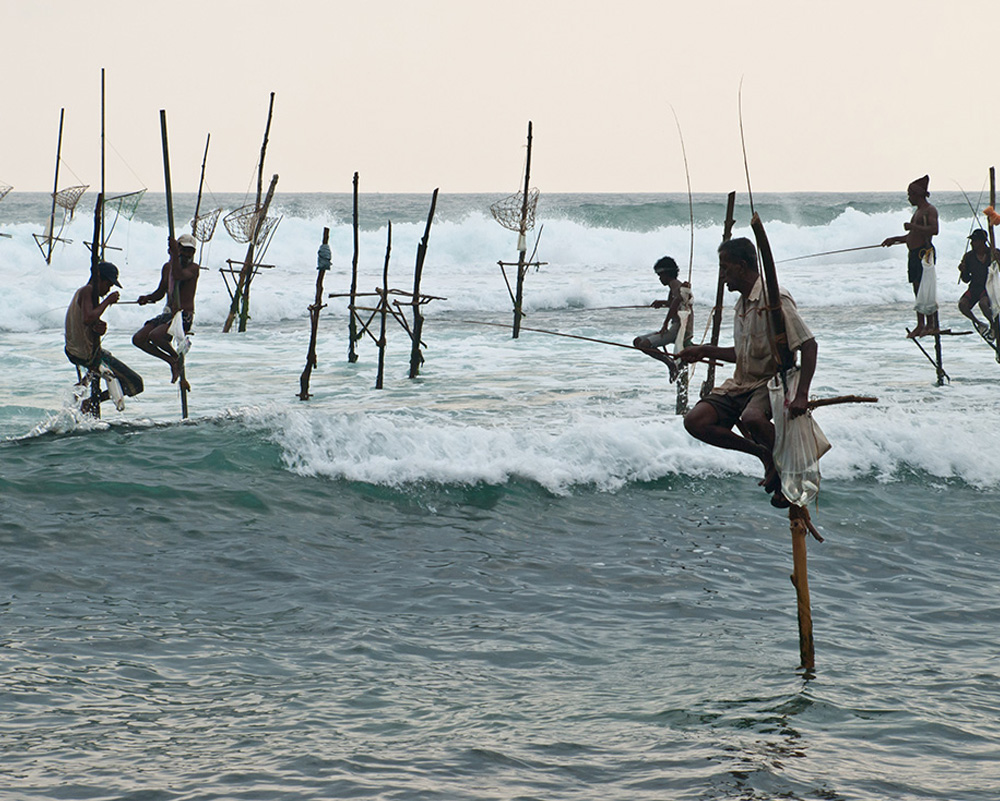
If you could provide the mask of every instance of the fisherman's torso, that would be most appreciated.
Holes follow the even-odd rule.
[[[761,282],[759,278],[748,296],[741,295],[736,304],[734,322],[734,344],[736,359],[733,377],[722,384],[717,391],[726,394],[746,392],[761,386],[777,373],[779,366],[771,347],[771,336],[766,304]],[[790,350],[794,351],[813,336],[797,311],[794,300],[783,288],[779,288],[783,317]]]
[[[65,325],[65,347],[68,353],[77,358],[88,362],[98,353],[100,341],[98,336],[91,327],[85,324],[83,316],[83,293],[93,291],[89,284],[77,290],[67,310]]]

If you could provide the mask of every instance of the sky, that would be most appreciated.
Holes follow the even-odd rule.
[[[839,0],[835,3],[714,0],[355,0],[175,0],[169,4],[126,0],[0,0],[4,86],[0,130],[0,181],[22,191],[52,191],[60,110],[65,109],[60,187],[80,183],[101,186],[101,77],[104,70],[105,186],[109,192],[164,189],[160,109],[166,112],[173,192],[196,192],[207,136],[211,135],[205,183],[211,192],[253,192],[270,96],[275,95],[263,184],[279,174],[279,192],[350,192],[357,171],[362,192],[515,192],[522,185],[528,121],[533,125],[531,184],[544,192],[685,192],[685,153],[693,192],[725,192],[746,189],[740,115],[753,191],[900,191],[917,176],[931,174],[930,190],[981,189],[1000,147],[1000,112],[995,101],[996,0]]]

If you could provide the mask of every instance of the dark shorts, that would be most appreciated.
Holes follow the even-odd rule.
[[[66,351],[66,355],[71,363],[88,370],[98,370],[103,367],[111,371],[119,381],[126,396],[133,397],[143,392],[144,388],[142,379],[137,373],[107,351],[102,349],[97,358],[87,361],[76,357]]]
[[[699,401],[710,404],[716,411],[719,424],[727,428],[732,428],[740,418],[748,407],[756,407],[761,409],[769,420],[771,416],[770,398],[766,384],[748,392],[737,394],[723,394],[715,392],[711,392]]]
[[[978,288],[970,288],[961,296],[960,301],[965,301],[971,307],[980,302],[988,294],[984,286],[981,290]]]
[[[923,264],[922,257],[929,248],[918,248],[920,249],[908,251],[907,274],[908,282],[912,284],[915,294],[918,290],[922,278],[923,268]],[[934,253],[933,246],[930,246],[930,250]]]
[[[150,319],[145,322],[145,326],[159,327],[161,325],[169,325],[173,318],[172,312],[164,312]],[[193,312],[182,311],[182,319],[185,333],[190,333],[193,323]]]

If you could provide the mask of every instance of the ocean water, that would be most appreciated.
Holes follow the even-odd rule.
[[[309,402],[297,399],[308,341],[318,245],[327,226],[334,260],[323,294],[348,291],[352,252],[351,195],[276,195],[282,218],[253,287],[247,332],[221,333],[230,299],[218,268],[246,253],[221,227],[203,253],[186,422],[167,367],[133,348],[129,337],[156,308],[121,304],[108,311],[105,346],[144,376],[147,391],[97,422],[79,418],[71,404],[75,372],[62,353],[62,319],[71,294],[88,279],[93,194],[85,195],[48,267],[32,239],[48,217],[48,197],[14,190],[0,205],[0,346],[0,798],[21,799],[741,799],[995,799],[1000,783],[999,601],[1000,364],[975,334],[942,338],[946,384],[904,332],[914,319],[902,248],[875,248],[789,262],[801,255],[872,245],[900,232],[911,212],[902,193],[755,195],[780,271],[820,344],[814,396],[874,395],[878,403],[823,407],[814,414],[832,443],[813,517],[826,542],[808,544],[817,670],[800,671],[788,521],[757,487],[757,461],[696,443],[685,433],[663,366],[628,348],[528,331],[510,338],[511,305],[497,261],[516,261],[516,236],[493,221],[487,207],[502,195],[440,195],[423,274],[425,364],[410,381],[408,334],[390,317],[384,389],[375,390],[378,350],[368,337],[348,363],[346,300],[326,299]],[[524,326],[620,343],[659,326],[663,313],[647,306],[663,293],[650,266],[668,252],[687,270],[690,235],[687,195],[543,195],[538,206],[538,266],[526,277]],[[391,219],[390,286],[408,291],[430,201],[428,195],[361,195],[359,290],[380,286]],[[154,289],[166,250],[163,198],[147,197],[132,220],[117,221],[107,257],[120,266],[123,301]],[[971,330],[956,310],[958,264],[980,197],[932,193],[942,215],[937,272],[942,322],[956,331]],[[695,339],[702,339],[714,295],[725,196],[695,195]],[[735,235],[749,235],[747,195],[739,194]],[[194,196],[174,199],[179,229],[190,218]],[[230,211],[246,199],[222,195],[209,201]],[[706,373],[701,364],[692,376],[692,401]],[[732,337],[730,295],[721,338]]]

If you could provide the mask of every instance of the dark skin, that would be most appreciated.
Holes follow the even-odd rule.
[[[145,305],[159,301],[167,295],[172,272],[177,297],[169,297],[167,301],[172,314],[182,311],[194,313],[194,299],[201,267],[193,261],[196,249],[188,247],[183,248],[171,237],[167,243],[171,259],[162,266],[160,284],[152,293],[140,296],[137,301],[139,305]],[[147,323],[134,334],[132,342],[137,347],[171,365],[172,383],[180,379],[180,360],[171,343],[171,338],[168,332],[169,323],[153,324]],[[184,389],[190,389],[188,384]]]
[[[102,314],[112,305],[118,302],[120,295],[118,291],[110,292],[113,285],[111,281],[101,278],[98,284],[98,293],[100,297],[104,298],[98,305],[94,306],[92,293],[83,293],[80,300],[83,316],[83,322],[94,330],[99,336],[103,336],[107,331],[107,323],[101,319]]]
[[[775,435],[774,425],[760,408],[748,406],[738,423],[746,437],[720,424],[718,413],[715,407],[705,402],[698,402],[685,418],[684,424],[687,431],[694,437],[712,446],[749,454],[759,459],[764,466],[765,476],[759,483],[767,491],[780,495],[780,483],[772,457]],[[816,366],[818,349],[815,339],[809,339],[800,346],[800,365],[799,382],[796,394],[789,406],[789,417],[794,419],[807,412],[809,390]],[[728,260],[720,254],[720,263],[727,289],[747,297],[755,286],[758,275],[756,267]],[[686,364],[711,359],[736,363],[735,346],[725,347],[709,345],[696,345],[684,349],[677,356]]]
[[[927,199],[926,193],[920,188],[912,184],[907,189],[908,202],[916,208],[910,222],[903,224],[906,234],[887,238],[883,241],[882,246],[887,247],[898,244],[906,244],[908,250],[913,251],[931,245],[932,239],[939,231],[939,222],[937,209]],[[930,315],[925,315],[917,312],[917,327],[908,336],[915,337],[935,333],[939,328],[938,316],[936,312]]]

